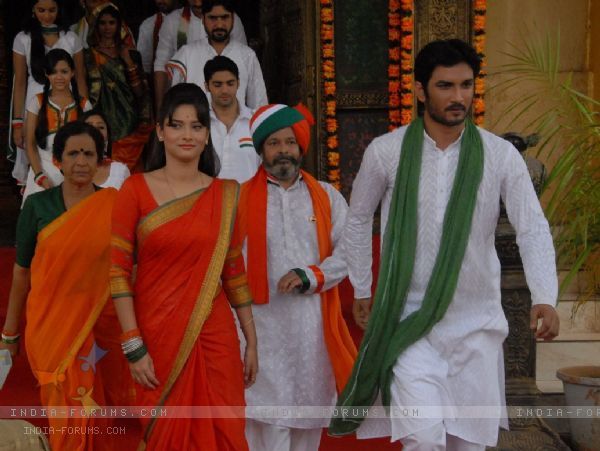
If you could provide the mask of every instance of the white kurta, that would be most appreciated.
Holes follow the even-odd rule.
[[[154,71],[166,71],[165,67],[168,62],[178,50],[177,45],[177,36],[180,26],[183,8],[179,8],[166,16],[159,33],[159,39],[154,64]],[[206,32],[202,20],[192,13],[190,18],[190,22],[187,35],[187,40],[186,45],[198,41],[208,42]],[[231,39],[246,45],[247,40],[243,24],[238,15],[234,12],[234,18],[233,27],[231,33]]]
[[[235,62],[239,71],[239,86],[237,92],[237,98],[239,103],[255,109],[268,103],[265,83],[260,65],[255,53],[251,48],[231,39],[220,55],[230,58]],[[196,84],[206,92],[204,73],[204,67],[207,62],[218,55],[214,48],[206,41],[198,41],[181,47],[167,65],[167,71],[174,85],[185,82]]]
[[[262,161],[255,149],[252,141],[249,123],[254,111],[240,104],[240,112],[234,123],[228,130],[225,124],[218,119],[213,109],[210,110],[211,124],[211,140],[215,150],[219,158],[220,168],[218,178],[225,179],[233,179],[237,181],[241,184],[254,176]]]
[[[159,15],[163,16],[163,21],[166,16],[163,14],[158,12],[146,19],[140,24],[137,41],[137,49],[141,56],[143,69],[146,74],[150,74],[153,72],[154,46],[154,29]]]
[[[347,205],[341,194],[328,184],[321,183],[331,200],[333,254],[320,264],[317,236],[311,197],[303,180],[299,180],[287,190],[274,183],[268,182],[267,229],[267,263],[270,297],[269,304],[252,305],[258,341],[259,368],[256,383],[246,391],[247,406],[334,406],[336,399],[335,381],[324,340],[320,295],[314,292],[317,281],[309,265],[317,265],[324,275],[324,291],[334,286],[347,276],[346,264],[337,244],[341,235],[346,215]],[[293,268],[303,268],[311,281],[311,288],[304,294],[281,294],[275,289],[280,278]],[[292,418],[271,418],[258,420],[280,426],[298,428],[318,428],[328,426],[329,420],[325,418],[296,419]]]
[[[408,406],[418,403],[422,405],[493,406],[505,405],[502,344],[508,332],[508,326],[501,305],[500,281],[501,269],[494,245],[500,198],[504,200],[509,218],[517,233],[517,239],[533,304],[546,303],[554,306],[557,298],[557,280],[554,249],[549,228],[535,193],[524,160],[510,143],[480,128],[484,149],[484,170],[467,247],[454,297],[444,317],[427,336],[420,340],[399,357],[394,368],[395,377],[391,388],[393,404]],[[381,215],[382,235],[386,225],[406,126],[375,139],[366,151],[353,188],[343,243],[348,256],[349,274],[357,298],[371,297],[371,236],[373,215],[380,201],[382,205]],[[437,148],[433,140],[425,133],[422,167],[420,176],[416,260],[403,318],[419,309],[434,265],[442,234],[444,214],[450,196],[459,157],[460,139],[443,151]],[[448,433],[472,442],[492,445],[496,443],[499,424],[507,428],[507,421],[491,420],[445,419]],[[362,437],[385,434],[398,439],[426,426],[432,422],[421,419],[397,419],[387,423],[387,431],[371,429],[377,422],[367,421],[359,431]]]

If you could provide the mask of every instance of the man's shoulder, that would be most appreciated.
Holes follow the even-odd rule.
[[[255,56],[255,53],[253,49],[247,45],[240,42],[232,38],[227,46],[229,50],[229,52],[237,52],[245,56],[245,57],[250,56]]]
[[[367,147],[367,152],[378,154],[399,153],[406,130],[408,126],[403,126],[379,136],[375,137]]]
[[[167,22],[172,22],[176,21],[177,22],[181,19],[183,10],[183,8],[179,8],[174,10],[165,16],[164,20],[165,24]]]
[[[478,128],[484,147],[484,153],[504,158],[514,153],[518,155],[518,152],[514,146],[510,142],[495,134],[483,128],[479,127]]]
[[[154,27],[154,23],[156,19],[157,13],[154,14],[148,17],[141,23],[139,29],[141,34],[142,30],[146,31],[151,29]]]

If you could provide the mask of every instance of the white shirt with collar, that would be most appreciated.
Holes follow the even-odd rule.
[[[177,45],[177,36],[184,8],[179,8],[166,16],[159,32],[159,39],[154,64],[154,71],[166,71],[165,66],[178,50]],[[187,37],[187,45],[197,41],[203,41],[208,42],[207,35],[202,20],[192,13],[190,19]],[[231,39],[247,45],[247,40],[243,24],[239,16],[234,12],[234,21],[231,33]]]
[[[332,236],[333,254],[321,262],[319,252],[313,205],[308,187],[300,176],[287,190],[281,187],[277,181],[269,177],[267,189],[267,264],[269,291],[269,304],[254,304],[252,308],[256,329],[260,371],[254,385],[245,391],[247,407],[266,406],[334,406],[337,397],[334,377],[324,338],[320,291],[327,290],[340,283],[347,275],[347,267],[339,242],[346,217],[347,205],[343,196],[328,183],[319,182],[328,195],[331,205]],[[281,294],[277,290],[277,282],[289,271],[294,268],[303,269],[310,282],[310,288],[304,293]],[[327,427],[329,418],[297,418],[291,417],[265,418],[256,421],[280,426],[306,429]],[[312,265],[316,265],[325,282],[320,288]],[[243,350],[243,334],[239,333]]]
[[[233,179],[237,181],[241,184],[254,176],[262,161],[254,147],[251,135],[249,123],[253,113],[247,106],[240,105],[240,111],[238,116],[228,131],[227,126],[218,118],[212,108],[210,112],[211,120],[211,140],[220,161],[220,165],[221,169],[217,178],[226,179]]]
[[[394,405],[414,406],[414,394],[419,392],[418,380],[425,380],[430,373],[435,380],[442,371],[443,375],[433,386],[440,386],[444,405],[470,406],[504,406],[504,370],[502,344],[509,330],[502,307],[500,285],[501,269],[495,246],[495,232],[500,210],[500,198],[504,201],[510,221],[516,230],[518,244],[533,304],[545,303],[555,305],[557,298],[557,277],[552,237],[523,158],[511,144],[483,129],[479,129],[484,149],[484,171],[478,192],[471,230],[454,297],[445,315],[426,336],[410,347],[396,361],[391,391]],[[357,298],[371,297],[372,228],[373,216],[381,200],[381,224],[382,236],[386,226],[406,126],[372,140],[365,153],[360,169],[354,182],[343,242],[348,261],[350,278]],[[435,263],[442,235],[444,216],[453,185],[459,158],[461,138],[442,151],[425,132],[422,162],[418,191],[417,244],[413,273],[402,318],[419,309]],[[506,419],[491,418],[457,419],[443,420],[448,433],[475,443],[495,445],[499,426],[508,427]],[[357,432],[360,438],[391,434],[396,440],[427,426],[432,419],[409,418],[387,420],[388,431],[374,426],[377,422],[367,420]],[[440,359],[446,362],[444,368],[427,366],[427,362]],[[432,405],[441,405],[435,394],[430,394]],[[414,368],[420,375],[406,375],[407,368]]]
[[[153,56],[154,51],[153,47],[154,43],[154,29],[157,18],[159,14],[163,17],[163,23],[161,26],[161,30],[164,25],[165,14],[161,13],[156,13],[143,21],[139,28],[139,32],[137,40],[137,49],[141,56],[144,72],[148,74],[153,72]]]
[[[265,85],[260,65],[255,53],[251,48],[231,39],[222,52],[221,55],[229,58],[235,62],[239,71],[239,85],[237,93],[238,103],[246,105],[250,108],[255,109],[268,103]],[[215,49],[206,41],[198,41],[183,46],[173,57],[166,66],[172,86],[184,82],[198,84],[206,93],[204,74],[204,67],[207,62],[218,55]]]

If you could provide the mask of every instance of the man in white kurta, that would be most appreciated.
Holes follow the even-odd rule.
[[[166,66],[172,85],[185,82],[196,84],[205,90],[204,67],[207,61],[219,55],[226,56],[235,62],[239,70],[239,86],[237,95],[238,101],[252,109],[255,109],[267,103],[266,89],[260,65],[255,53],[250,47],[232,39],[231,34],[235,19],[229,2],[224,0],[220,1],[212,0],[203,2],[203,23],[209,40],[194,42],[181,47]]]
[[[220,168],[218,177],[222,179],[234,179],[241,184],[253,177],[261,163],[261,159],[254,147],[250,130],[250,120],[254,112],[238,101],[236,96],[239,85],[239,71],[236,64],[230,59],[224,56],[217,56],[206,63],[204,70],[206,80],[206,89],[210,94],[211,140],[214,148],[219,158]]]
[[[392,440],[401,440],[405,450],[480,450],[496,444],[499,426],[507,427],[506,418],[500,419],[505,401],[502,344],[509,331],[501,304],[500,281],[501,269],[494,245],[501,198],[505,203],[509,218],[517,233],[517,240],[533,302],[531,325],[535,329],[538,317],[544,319],[537,336],[551,340],[558,332],[558,318],[553,307],[557,298],[557,281],[554,250],[549,228],[535,193],[524,160],[510,143],[482,129],[478,129],[483,143],[484,163],[482,180],[479,186],[471,229],[454,296],[443,318],[423,337],[410,346],[396,359],[390,391],[392,406],[497,406],[492,418],[465,418],[459,408],[456,416],[399,418],[380,420],[366,419],[357,432],[360,438],[389,435]],[[417,243],[414,268],[401,320],[420,308],[436,259],[441,240],[446,210],[456,174],[465,117],[471,106],[474,78],[479,68],[478,64],[470,65],[477,55],[467,44],[454,41],[436,41],[425,47],[415,63],[416,93],[419,100],[425,104],[425,130],[418,190]],[[368,320],[372,278],[371,271],[372,216],[381,200],[381,231],[385,231],[406,126],[374,139],[367,149],[354,184],[343,242],[347,253],[350,279],[355,290],[354,317],[363,328]]]
[[[346,265],[338,245],[346,215],[347,205],[340,193],[327,183],[317,181],[309,175],[299,170],[302,158],[310,140],[309,127],[305,127],[305,136],[290,127],[296,119],[289,120],[291,112],[302,118],[294,109],[281,105],[270,105],[256,112],[251,125],[256,148],[262,153],[263,166],[257,175],[241,188],[240,208],[254,212],[261,207],[261,196],[251,188],[249,196],[245,197],[245,190],[252,186],[266,189],[266,221],[258,235],[266,236],[266,275],[254,270],[257,263],[252,253],[252,246],[258,236],[250,232],[246,236],[244,247],[249,273],[264,277],[269,286],[265,297],[251,284],[254,302],[253,311],[257,334],[260,371],[254,385],[245,391],[249,417],[257,406],[291,407],[296,406],[333,406],[336,399],[336,381],[325,341],[321,293],[337,285],[347,274]],[[246,434],[251,451],[317,451],[323,429],[329,423],[327,418],[254,417],[247,420]],[[316,186],[329,202],[331,227],[329,240],[334,251],[327,257],[321,260],[319,251],[318,222],[324,220],[314,208],[310,193]],[[282,128],[272,127],[266,138],[257,138],[261,127],[269,127],[271,121],[280,121]],[[250,213],[247,220],[256,225]]]
[[[155,56],[158,44],[159,34],[162,27],[168,14],[171,13],[175,6],[175,0],[155,0],[155,4],[157,12],[143,21],[139,28],[137,43],[137,49],[141,56],[143,69],[146,74],[152,74],[154,65]]]
[[[172,12],[165,17],[160,29],[153,67],[156,93],[157,106],[168,88],[168,79],[166,66],[169,61],[182,46],[198,41],[207,41],[207,34],[202,21],[202,0],[186,0],[187,5]],[[243,24],[238,15],[234,13],[234,21],[231,33],[231,39],[246,45],[247,40]]]

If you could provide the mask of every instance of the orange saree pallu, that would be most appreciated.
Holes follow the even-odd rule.
[[[126,368],[119,362],[114,367],[114,360],[105,357],[119,355],[121,350],[99,346],[94,330],[99,320],[110,308],[106,306],[110,296],[108,272],[110,263],[110,226],[111,212],[116,193],[114,189],[108,188],[95,193],[64,213],[40,231],[31,268],[31,288],[27,302],[27,324],[25,332],[28,358],[33,372],[41,387],[41,402],[45,407],[67,406],[69,412],[84,418],[49,418],[51,430],[50,443],[53,450],[77,450],[110,449],[110,443],[101,441],[101,433],[109,421],[96,418],[86,417],[94,408],[105,404],[104,384],[111,382],[126,385],[127,374],[118,374]],[[119,335],[118,323],[108,323],[95,332],[105,334],[103,343],[114,341],[110,334]],[[108,373],[112,379],[105,378]]]
[[[239,342],[232,314],[221,286],[225,262],[229,268],[236,266],[236,261],[229,261],[232,250],[231,243],[237,200],[238,186],[235,182],[216,180],[206,189],[155,207],[145,216],[139,206],[151,196],[142,174],[130,178],[123,188],[113,214],[113,265],[111,269],[112,293],[116,303],[120,295],[134,295],[136,319],[160,384],[156,390],[147,390],[137,384],[137,405],[173,407],[182,406],[239,406],[242,416],[238,418],[141,418],[145,433],[139,449],[166,450],[246,450],[243,413],[244,399],[243,367],[239,352]],[[137,255],[137,270],[132,294],[129,282],[134,247]],[[245,280],[242,263],[241,274]],[[235,252],[241,254],[237,246]]]

